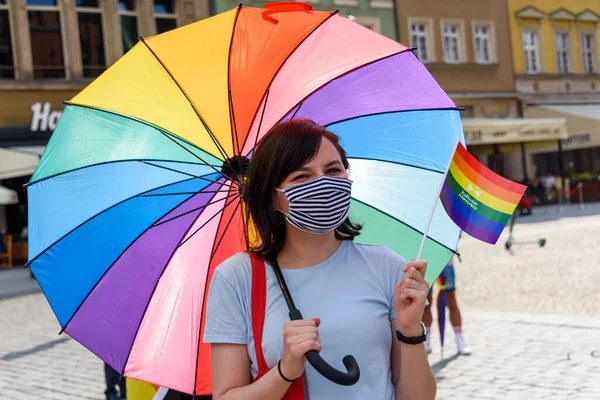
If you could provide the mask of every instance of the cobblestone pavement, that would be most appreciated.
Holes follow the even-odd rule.
[[[562,213],[556,213],[556,207],[537,211],[534,217],[518,217],[512,233],[516,242],[509,253],[504,247],[508,234],[508,227],[496,245],[492,246],[463,235],[457,248],[461,254],[462,263],[455,262],[459,300],[462,305],[484,310],[491,309],[510,312],[539,312],[572,315],[600,315],[600,204],[592,204],[581,210],[574,206],[569,207]],[[537,241],[541,238],[547,239],[544,247],[539,247]]]
[[[35,280],[31,278],[29,269],[18,266],[7,270],[0,270],[0,300],[17,296],[41,292],[39,286]]]
[[[600,270],[600,204],[592,204],[581,210],[576,206],[568,206],[559,214],[556,207],[535,210],[535,216],[518,218],[513,230],[514,244],[509,253],[504,246],[510,232],[505,232],[495,247],[464,236],[459,243],[462,262],[455,262],[457,295],[463,318],[464,335],[473,351],[472,356],[456,358],[453,333],[449,323],[446,332],[445,360],[440,361],[439,336],[435,328],[432,336],[435,352],[429,356],[438,380],[438,399],[600,399]],[[541,238],[546,238],[546,246],[540,247],[537,241]]]
[[[103,383],[104,375],[102,362],[76,342],[64,335],[58,336],[60,327],[43,295],[35,294],[0,301],[0,319],[2,327],[0,331],[0,400],[41,399],[102,399],[104,388]]]
[[[467,237],[462,238],[459,247],[463,263],[456,263],[458,299],[463,313],[464,335],[473,351],[473,355],[457,357],[452,330],[448,323],[444,359],[440,355],[439,336],[435,328],[432,332],[433,352],[429,357],[438,381],[438,400],[469,399],[497,400],[510,399],[558,399],[589,400],[600,399],[600,292],[597,288],[600,280],[600,214],[583,217],[583,213],[594,214],[590,209],[580,210],[571,207],[558,217],[551,210],[528,219],[519,219],[513,232],[517,241],[534,241],[543,235],[548,241],[542,249],[534,244],[514,245],[512,255],[504,249],[505,235],[496,246],[485,245]],[[60,327],[41,293],[24,296],[0,300],[0,399],[103,399],[103,363],[69,337],[56,335]]]
[[[543,399],[566,399],[589,400],[600,399],[600,319],[521,313],[509,313],[486,311],[476,311],[469,309],[463,313],[465,320],[463,333],[473,352],[471,356],[457,356],[452,329],[446,329],[444,352],[444,359],[440,359],[439,334],[433,329],[432,340],[434,351],[429,357],[438,382],[438,399],[488,399],[492,400]]]

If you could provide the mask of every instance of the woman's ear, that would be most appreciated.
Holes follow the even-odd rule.
[[[289,213],[289,204],[285,194],[279,191],[275,190],[273,194],[273,199],[272,206],[275,210],[279,210],[285,213]]]

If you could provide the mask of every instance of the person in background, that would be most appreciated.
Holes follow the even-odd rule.
[[[106,397],[106,400],[120,400],[127,399],[126,383],[126,379],[120,375],[120,373],[114,369],[108,364],[104,362],[104,366],[106,385],[106,389],[105,393]],[[116,387],[119,386],[119,390],[117,393]]]
[[[542,184],[544,191],[544,198],[546,202],[550,202],[552,199],[553,194],[556,189],[557,180],[555,176],[553,175],[551,171],[548,171],[544,177],[542,179]]]
[[[467,345],[462,334],[462,318],[460,310],[457,304],[455,282],[455,274],[452,258],[442,272],[439,278],[442,282],[446,292],[447,306],[449,312],[451,325],[453,326],[457,348],[460,355],[471,355],[471,350]],[[426,327],[427,337],[425,344],[426,353],[430,354],[432,350],[431,345],[430,333],[433,320],[431,309],[433,284],[428,293],[428,304],[425,308],[422,320]],[[438,294],[437,303],[439,309],[440,296]]]
[[[534,179],[534,180],[531,187],[531,192],[533,195],[535,204],[539,204],[542,202],[544,195],[544,190],[542,186],[541,179],[538,177]]]
[[[4,253],[8,251],[6,244],[4,242],[4,237],[3,239],[4,233],[5,232],[0,231],[0,253]]]

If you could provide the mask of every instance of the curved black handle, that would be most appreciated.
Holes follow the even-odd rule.
[[[360,372],[359,367],[354,357],[350,355],[348,355],[343,358],[343,362],[347,370],[347,372],[340,371],[328,364],[314,349],[306,353],[306,357],[309,362],[315,369],[318,372],[326,378],[335,383],[346,386],[350,386],[356,383],[360,377]],[[297,309],[292,309],[289,314],[291,320],[302,320],[303,318],[299,310]]]

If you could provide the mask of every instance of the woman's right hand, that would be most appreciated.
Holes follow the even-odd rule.
[[[289,379],[296,379],[302,375],[306,361],[305,354],[312,349],[320,353],[321,347],[318,331],[318,327],[321,322],[319,318],[313,318],[309,320],[298,320],[286,322],[284,326],[284,349],[281,361],[281,371],[284,376]]]

